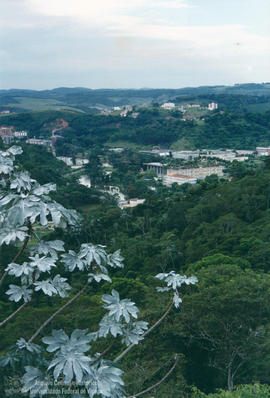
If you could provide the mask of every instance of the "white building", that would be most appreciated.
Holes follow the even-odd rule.
[[[57,157],[57,159],[62,161],[64,162],[69,166],[73,166],[73,162],[71,157],[64,157],[61,156]]]
[[[165,104],[161,105],[161,108],[168,110],[171,110],[175,108],[175,104],[171,102],[167,102],[169,103],[163,103]]]
[[[14,137],[18,138],[22,138],[27,137],[28,133],[25,131],[15,131],[13,134]]]
[[[162,180],[164,185],[169,187],[172,186],[173,183],[178,183],[176,184],[181,185],[187,183],[195,184],[197,182],[197,178],[190,177],[185,175],[177,174],[173,174],[169,175],[164,175],[162,178]]]
[[[39,139],[33,138],[31,138],[26,140],[26,143],[35,145],[39,145],[49,147],[51,146],[51,141],[49,140]]]
[[[258,156],[269,156],[270,154],[270,147],[256,147],[256,149]]]
[[[218,104],[213,102],[208,104],[208,109],[212,111],[218,109]]]
[[[200,155],[200,151],[198,150],[196,151],[173,151],[172,153],[172,157],[176,159],[190,160],[194,160],[194,159],[199,157]]]
[[[133,198],[135,199],[131,199],[128,201],[120,201],[119,204],[118,204],[121,209],[128,208],[136,207],[137,205],[142,204],[145,202],[145,199],[141,199]]]
[[[203,179],[208,176],[215,174],[221,177],[223,176],[223,172],[224,166],[207,166],[205,167],[175,168],[173,168],[167,169],[167,175],[170,176],[177,174],[198,179]]]

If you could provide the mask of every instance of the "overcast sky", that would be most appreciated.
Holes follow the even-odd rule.
[[[92,88],[139,88],[143,87],[172,88],[203,85],[230,84],[248,82],[270,82],[270,0],[0,0],[1,35],[0,40],[0,78],[1,88],[12,88],[47,89],[63,86],[70,87],[82,86]]]

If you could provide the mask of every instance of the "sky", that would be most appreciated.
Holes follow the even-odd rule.
[[[270,0],[0,0],[0,88],[48,89],[59,87],[117,88],[176,88],[205,85],[231,85],[236,83],[259,82],[270,82]]]

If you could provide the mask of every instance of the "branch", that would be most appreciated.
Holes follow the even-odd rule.
[[[175,361],[172,367],[162,379],[158,382],[152,386],[143,391],[140,392],[134,395],[127,397],[128,398],[135,398],[145,394],[156,388],[166,380],[170,375],[173,371],[177,365],[179,361],[179,357],[176,354],[175,358]]]
[[[72,303],[87,289],[88,285],[88,282],[77,294],[66,303],[62,306],[47,319],[32,336],[29,340],[28,343],[31,343],[48,324],[61,312],[68,306]]]
[[[0,329],[3,326],[11,319],[19,312],[28,304],[28,302],[24,302],[18,309],[9,316],[3,321],[0,324]]]
[[[115,342],[112,342],[109,347],[108,347],[100,354],[98,358],[97,358],[91,362],[90,363],[89,365],[91,366],[93,365],[101,359],[112,347],[114,343]]]
[[[16,262],[19,257],[23,252],[27,245],[30,238],[30,235],[28,235],[25,239],[23,244],[21,248],[17,254],[11,262],[14,263]],[[0,286],[1,286],[8,273],[8,271],[5,271],[0,280]],[[29,230],[30,232],[30,227]]]
[[[149,333],[159,325],[169,313],[171,310],[173,306],[173,301],[169,306],[165,313],[159,318],[157,322],[148,329],[142,336],[142,338],[146,337]],[[136,344],[132,343],[134,344],[129,345],[114,361],[115,362],[117,362],[123,358]]]

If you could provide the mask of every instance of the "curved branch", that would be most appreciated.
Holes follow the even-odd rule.
[[[20,307],[9,316],[3,321],[0,324],[0,329],[3,326],[19,312],[30,302],[24,302]]]
[[[15,263],[21,254],[22,254],[26,247],[30,238],[30,235],[28,235],[25,239],[23,244],[21,248],[17,254],[11,262],[14,263]],[[1,286],[8,273],[8,271],[5,271],[0,280],[0,286]]]
[[[147,336],[148,334],[152,332],[152,330],[156,328],[164,319],[169,313],[170,312],[172,308],[174,303],[172,302],[169,306],[164,314],[159,318],[157,322],[148,329],[142,336],[143,338]],[[117,362],[123,358],[136,344],[132,343],[134,344],[129,345],[114,361],[115,362]]]
[[[164,382],[170,375],[173,372],[177,365],[179,361],[179,358],[176,354],[175,359],[175,361],[172,367],[160,381],[148,388],[147,389],[140,392],[134,395],[127,397],[128,398],[135,398],[145,394],[156,388]]]
[[[74,302],[87,288],[88,286],[88,282],[79,292],[66,303],[62,306],[47,319],[32,336],[29,340],[28,343],[31,343],[48,324],[61,312],[68,306]]]
[[[115,342],[112,342],[109,347],[108,347],[100,354],[98,358],[97,358],[91,362],[90,363],[89,365],[91,366],[93,365],[101,359],[112,347],[114,343]]]

